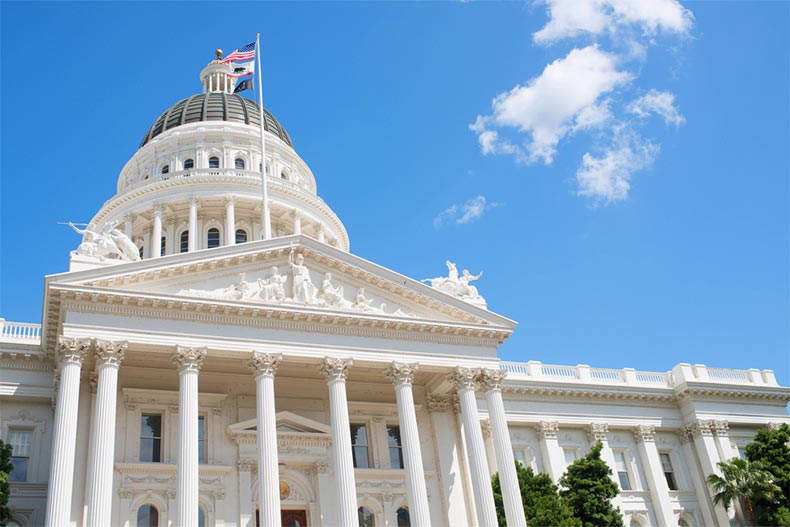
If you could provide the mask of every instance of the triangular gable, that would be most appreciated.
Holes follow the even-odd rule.
[[[331,427],[322,423],[288,411],[282,411],[276,413],[277,432],[294,433],[319,434],[331,434]],[[228,432],[232,435],[245,432],[249,433],[257,431],[257,419],[253,418],[233,424],[228,427]]]

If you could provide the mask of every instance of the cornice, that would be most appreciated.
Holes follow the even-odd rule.
[[[752,385],[739,386],[729,385],[705,386],[701,385],[693,386],[684,385],[675,389],[676,396],[678,400],[684,400],[694,398],[714,398],[718,400],[723,398],[738,399],[772,400],[790,404],[790,388],[780,387],[768,387]]]
[[[37,352],[33,353],[25,352],[0,351],[0,369],[34,370],[37,371],[49,371],[55,368],[53,361],[42,352]]]
[[[503,393],[508,395],[509,400],[512,396],[537,397],[565,397],[573,399],[593,399],[671,402],[675,401],[676,397],[671,390],[619,389],[615,390],[605,386],[597,386],[575,387],[554,385],[550,386],[518,386],[515,381],[510,381],[503,389]]]
[[[175,475],[178,467],[174,464],[164,463],[127,463],[115,462],[115,468],[122,474],[144,474]],[[211,476],[218,477],[227,475],[232,471],[232,467],[223,465],[211,465],[201,464],[199,467],[200,476]]]

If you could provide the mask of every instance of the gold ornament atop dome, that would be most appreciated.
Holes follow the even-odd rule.
[[[215,51],[216,57],[218,61],[222,59],[222,57],[223,51],[220,49],[216,49]]]

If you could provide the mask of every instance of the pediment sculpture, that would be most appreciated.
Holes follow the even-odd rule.
[[[485,300],[479,293],[476,287],[470,283],[481,278],[483,274],[482,271],[477,275],[473,275],[465,268],[460,277],[455,263],[448,261],[445,263],[448,268],[448,276],[421,280],[424,282],[429,282],[432,288],[436,289],[467,302],[485,308],[487,304]]]
[[[280,274],[278,266],[272,267],[268,277],[248,281],[245,273],[240,273],[238,281],[226,287],[211,289],[182,289],[176,294],[180,295],[221,300],[242,301],[270,304],[297,305],[305,305],[374,314],[389,314],[402,317],[417,317],[412,313],[405,312],[400,308],[391,313],[385,312],[386,304],[382,302],[377,306],[373,305],[374,300],[367,297],[364,288],[358,288],[351,301],[345,297],[346,292],[343,286],[334,284],[332,274],[328,272],[324,274],[320,287],[316,287],[312,280],[311,272],[305,264],[303,254],[290,251],[288,258],[291,276]],[[290,289],[286,286],[290,279]]]
[[[83,236],[83,240],[76,250],[76,254],[93,258],[103,261],[107,259],[123,261],[140,261],[139,250],[132,240],[117,228],[115,222],[110,222],[104,225],[102,229],[98,231],[88,228],[80,229],[71,222],[66,223],[76,232]]]

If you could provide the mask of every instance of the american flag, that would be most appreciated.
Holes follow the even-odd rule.
[[[238,62],[245,62],[253,60],[255,57],[255,41],[240,48],[235,50],[222,60],[223,63]]]

